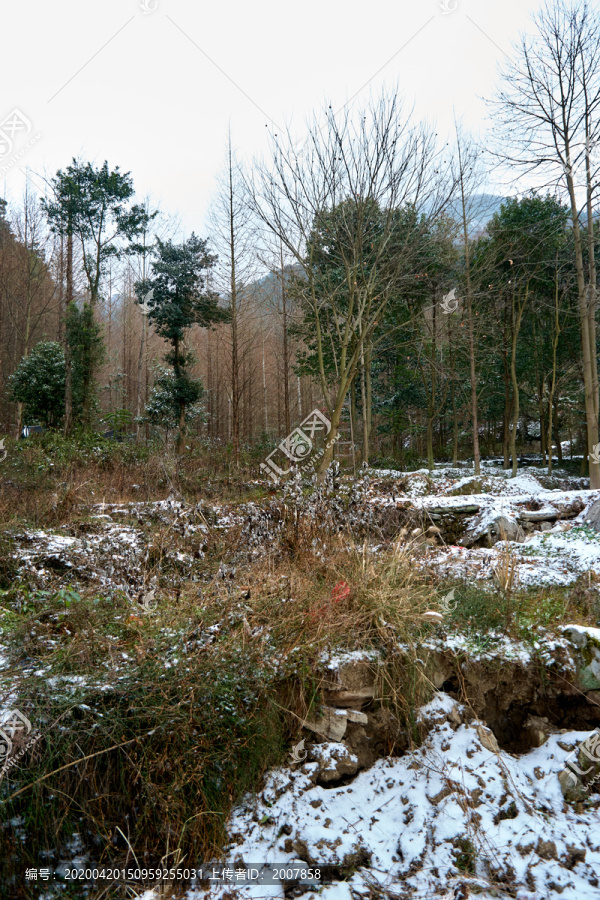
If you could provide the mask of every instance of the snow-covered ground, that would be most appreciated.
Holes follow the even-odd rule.
[[[460,705],[440,693],[422,713],[435,723],[422,747],[399,758],[382,759],[347,783],[328,788],[315,782],[319,763],[311,762],[272,771],[258,796],[250,797],[233,812],[227,827],[232,842],[226,859],[232,868],[261,864],[289,864],[299,859],[314,867],[329,866],[355,872],[343,881],[341,875],[318,890],[307,888],[306,899],[351,900],[376,897],[429,898],[454,897],[454,888],[465,882],[480,898],[505,897],[585,900],[600,896],[600,795],[591,795],[597,804],[579,813],[564,802],[557,776],[570,752],[589,732],[555,733],[540,747],[518,757],[497,749],[492,733],[477,723],[465,724]],[[282,885],[243,887],[237,884],[188,891],[187,899],[284,898]]]
[[[522,535],[522,541],[499,541],[493,547],[449,545],[442,540],[439,546],[426,551],[423,565],[431,566],[444,576],[482,580],[494,579],[498,567],[509,564],[515,568],[513,586],[568,585],[584,574],[591,580],[600,579],[600,534],[585,525],[584,519],[593,503],[600,498],[600,491],[588,490],[588,479],[574,478],[558,471],[549,477],[540,470],[531,468],[521,471],[513,480],[510,473],[485,464],[480,477],[466,476],[459,470],[441,466],[430,473],[426,470],[409,473],[387,470],[373,470],[374,482],[369,501],[379,507],[413,508],[430,516],[432,524],[447,515],[463,513],[467,532],[475,523],[478,535],[500,515],[520,523],[534,519],[536,529],[545,518],[544,532],[537,530]],[[391,479],[399,485],[398,491],[378,488],[377,478]],[[554,487],[562,481],[566,488]]]
[[[315,761],[272,771],[258,796],[246,798],[229,819],[228,866],[298,863],[333,867],[338,876],[318,889],[304,887],[305,900],[321,897],[336,900],[383,897],[396,898],[512,897],[521,900],[586,900],[600,896],[600,796],[591,790],[587,809],[566,804],[557,778],[568,756],[590,732],[551,733],[540,747],[517,756],[500,750],[492,733],[477,721],[465,722],[460,705],[442,693],[421,714],[434,723],[424,745],[400,758],[381,758],[372,767],[329,787],[317,778],[325,756],[340,756],[339,744],[321,744]],[[587,574],[591,582],[600,571],[600,536],[584,524],[585,515],[600,492],[587,490],[587,481],[556,472],[550,480],[537,470],[522,471],[514,480],[496,467],[486,465],[480,479],[446,467],[430,472],[371,471],[369,502],[376,506],[406,506],[443,513],[471,508],[471,515],[519,517],[531,508],[552,523],[521,536],[521,541],[500,541],[490,548],[440,544],[425,548],[420,562],[451,578],[492,579],[501,565],[515,567],[514,585],[566,585]],[[283,885],[240,886],[233,877],[232,883],[188,891],[187,899],[284,898]],[[519,658],[520,649],[507,647],[506,656]]]
[[[493,548],[467,548],[455,545],[430,552],[426,560],[441,574],[451,577],[485,580],[493,579],[499,566],[508,558],[515,566],[514,585],[522,587],[540,585],[568,585],[584,574],[591,579],[600,576],[600,535],[595,535],[574,524],[569,530],[534,534],[522,544],[511,542],[498,542]]]
[[[380,758],[369,768],[356,772],[350,752],[343,743],[315,743],[309,760],[271,771],[258,795],[246,798],[234,811],[228,823],[227,863],[233,868],[304,861],[307,865],[332,867],[334,879],[318,888],[304,887],[305,900],[392,900],[457,898],[471,895],[522,900],[589,900],[600,897],[600,793],[590,791],[587,805],[566,804],[557,778],[568,756],[590,732],[549,733],[541,747],[516,756],[498,749],[494,735],[446,694],[439,693],[420,714],[431,726],[423,745],[399,758]],[[514,521],[522,532],[518,541],[499,541],[490,547],[450,544],[441,537],[417,547],[416,562],[449,579],[493,580],[512,570],[512,586],[564,586],[586,576],[590,585],[600,582],[600,535],[583,522],[600,491],[588,491],[588,481],[556,471],[552,477],[530,467],[513,479],[495,465],[486,465],[477,480],[463,468],[437,467],[433,473],[371,470],[366,502],[381,510],[412,508],[442,524],[445,516],[463,515],[465,528],[484,528],[500,515]],[[141,601],[150,586],[144,574],[151,537],[147,525],[157,525],[185,540],[181,546],[170,538],[161,545],[161,558],[187,579],[211,529],[224,531],[244,524],[251,532],[260,505],[190,506],[172,499],[155,503],[101,504],[95,508],[87,531],[28,531],[14,539],[23,573],[42,588],[62,573],[67,581],[91,583],[97,588],[124,590],[132,601]],[[189,889],[186,900],[218,900],[284,898],[282,885],[243,887],[235,882],[225,885]],[[323,770],[346,752],[351,773],[326,785]],[[532,648],[502,636],[506,659],[527,660]],[[445,648],[474,653],[460,635],[449,635]],[[143,900],[157,900],[159,894],[147,890]]]

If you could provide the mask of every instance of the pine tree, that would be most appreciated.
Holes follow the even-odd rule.
[[[148,317],[154,326],[156,333],[169,342],[172,349],[163,357],[173,371],[173,378],[170,383],[165,381],[164,388],[171,391],[173,403],[178,410],[178,422],[177,453],[183,453],[186,430],[186,410],[200,399],[202,389],[199,380],[192,378],[190,371],[194,358],[185,348],[186,331],[196,324],[205,327],[228,320],[228,311],[218,306],[218,295],[208,290],[206,279],[207,272],[215,265],[216,257],[208,252],[208,242],[193,235],[180,246],[168,241],[157,240],[157,258],[153,261],[150,279],[136,283],[135,290],[140,304],[145,300],[149,307]]]

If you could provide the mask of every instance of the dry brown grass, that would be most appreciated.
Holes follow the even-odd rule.
[[[378,702],[389,707],[406,730],[416,729],[414,712],[427,697],[431,688],[415,659],[415,643],[430,628],[421,616],[431,604],[431,589],[413,561],[421,552],[417,539],[406,536],[377,553],[336,523],[284,515],[264,544],[262,556],[249,557],[242,526],[224,532],[213,529],[203,579],[183,585],[180,593],[161,585],[154,611],[132,608],[126,597],[99,599],[90,591],[64,616],[57,601],[51,609],[37,608],[19,624],[23,651],[55,677],[79,673],[88,681],[62,697],[44,679],[32,679],[26,688],[30,704],[51,723],[68,707],[76,709],[64,730],[54,729],[37,747],[26,769],[13,773],[8,805],[11,816],[23,815],[38,831],[28,851],[33,858],[45,846],[59,846],[71,826],[102,837],[103,858],[124,861],[130,846],[148,864],[179,848],[188,860],[219,852],[226,815],[242,789],[255,787],[266,767],[285,757],[285,743],[298,731],[302,720],[319,705],[324,672],[323,655],[332,650],[376,649],[382,661]],[[97,462],[72,467],[63,485],[52,475],[53,498],[40,483],[27,491],[37,521],[58,525],[85,513],[91,503],[127,498],[125,478],[139,485],[142,463],[113,460],[105,467]],[[185,538],[163,524],[149,526],[149,574],[163,567],[164,546],[185,548]],[[17,834],[3,835],[3,857],[21,847]],[[113,836],[126,819],[132,826],[125,839]],[[162,463],[153,461],[148,484],[158,478]],[[34,629],[34,641],[25,648],[24,637]],[[215,721],[214,709],[222,705],[222,721]],[[110,695],[99,688],[100,681],[111,685]]]

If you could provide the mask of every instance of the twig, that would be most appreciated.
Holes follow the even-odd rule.
[[[8,803],[16,797],[30,788],[40,783],[58,772],[65,770],[82,762],[92,758],[122,747],[139,740],[139,736],[126,741],[77,759],[70,763],[66,764],[39,778],[10,795],[6,800],[2,801],[4,804]]]

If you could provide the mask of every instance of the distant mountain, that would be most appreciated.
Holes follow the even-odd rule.
[[[498,212],[502,204],[509,198],[487,193],[475,194],[470,200],[467,212],[469,237],[474,237],[482,232],[493,215]],[[455,199],[449,206],[448,210],[450,215],[458,221],[462,221],[462,211],[460,199]]]

